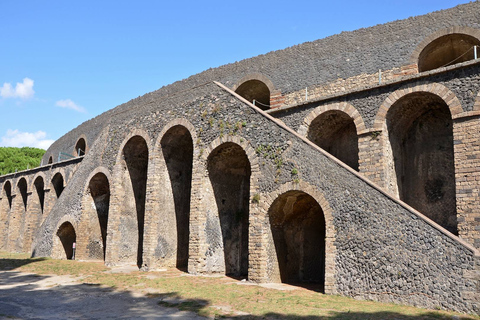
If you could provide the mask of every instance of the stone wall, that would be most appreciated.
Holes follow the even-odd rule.
[[[104,260],[107,265],[136,264],[142,271],[172,266],[196,274],[225,274],[258,282],[315,282],[324,293],[428,307],[480,313],[480,253],[471,244],[477,245],[480,238],[477,176],[478,126],[480,106],[480,63],[473,61],[416,75],[415,55],[431,35],[455,26],[480,29],[479,3],[475,2],[423,16],[341,34],[206,71],[123,104],[79,126],[54,143],[43,159],[46,164],[51,156],[55,164],[0,178],[0,248],[12,251],[31,251],[33,256],[72,258],[72,244],[77,243],[77,260]],[[397,128],[391,124],[402,120],[390,111],[405,104],[406,98],[426,95],[431,98],[422,104],[440,103],[451,116],[456,202],[459,238],[397,198],[402,196],[395,156],[399,148],[391,146]],[[307,140],[312,124],[318,130],[325,122],[315,120],[327,113],[334,115],[337,123],[355,126],[343,140],[353,135],[358,139],[358,169],[352,159],[352,169]],[[279,107],[267,114],[230,90],[239,87],[246,80],[263,79],[270,91],[271,104]],[[61,152],[76,155],[75,147],[81,137],[86,143],[86,155],[58,163],[56,158]],[[302,102],[306,87],[310,92],[310,100]],[[349,150],[355,150],[349,141],[344,141]]]
[[[389,83],[351,92],[301,105],[269,111],[272,115],[281,120],[288,126],[298,131],[303,136],[307,138],[315,119],[328,112],[337,111],[351,118],[357,128],[358,142],[359,172],[384,188],[395,197],[403,199],[451,231],[460,235],[478,248],[480,236],[478,225],[480,206],[474,195],[477,189],[475,182],[475,151],[478,143],[474,133],[479,109],[478,95],[480,91],[480,63],[474,61],[424,74],[412,76]],[[444,209],[449,212],[437,217],[428,214],[427,200],[418,200],[423,190],[415,194],[412,187],[408,189],[420,203],[408,200],[408,194],[402,194],[400,182],[397,181],[398,171],[394,158],[401,158],[393,146],[396,135],[387,123],[401,123],[406,116],[406,110],[402,111],[400,119],[388,119],[387,115],[394,115],[390,111],[390,107],[417,95],[417,110],[420,97],[435,97],[448,108],[453,124],[453,140],[444,146],[452,149],[451,156],[455,164],[455,168],[451,167],[452,177],[445,179],[452,182],[450,188],[455,195],[453,200],[449,200],[445,197],[445,205],[456,209]],[[420,188],[434,180],[440,183],[438,179],[433,177],[431,166],[421,171],[430,176],[424,178],[423,182],[416,183]],[[446,170],[436,161],[439,168],[438,177],[446,175]],[[429,145],[433,145],[433,140],[420,148],[426,152]],[[456,187],[453,181],[453,170],[456,176]],[[439,207],[430,211],[439,212],[443,210]],[[401,125],[401,130],[405,129],[408,125]],[[438,152],[440,159],[447,159],[443,156]],[[421,168],[417,162],[413,168]],[[452,215],[448,220],[445,215]],[[431,151],[427,157],[432,157]],[[467,184],[466,179],[471,180]],[[440,222],[445,218],[445,222]]]
[[[243,197],[217,193],[215,183],[224,184],[212,172],[212,162],[218,168],[231,168],[221,174],[237,176],[249,172],[248,201],[248,249],[248,280],[260,282],[289,281],[285,267],[293,280],[305,275],[304,268],[315,271],[309,279],[320,283],[326,292],[382,301],[389,301],[433,308],[437,307],[468,312],[479,312],[478,301],[477,251],[406,205],[389,197],[377,187],[293,132],[223,87],[212,83],[164,100],[137,107],[131,113],[115,117],[90,149],[42,226],[35,242],[35,255],[56,255],[59,239],[55,232],[67,221],[77,230],[78,259],[94,259],[88,248],[100,246],[99,229],[90,228],[97,215],[87,208],[90,179],[102,171],[109,180],[111,194],[109,207],[105,262],[110,265],[137,263],[144,270],[176,265],[179,246],[177,235],[181,228],[189,229],[188,268],[189,273],[227,273],[242,275],[242,264],[234,265],[231,261],[246,261],[240,247],[242,233],[227,234],[225,226],[241,221],[242,215],[229,207],[229,202],[242,201]],[[302,237],[312,237],[309,233],[298,228],[305,219],[316,219],[322,215],[325,235],[323,242],[324,253],[312,256],[320,261],[318,265],[283,265],[277,252],[279,236],[272,223],[280,224],[271,218],[279,210],[295,216],[288,228]],[[143,247],[132,244],[121,234],[138,235],[138,220],[125,218],[128,213],[123,205],[125,192],[132,187],[124,177],[127,172],[122,165],[126,144],[134,137],[142,137],[148,149],[148,163],[145,200]],[[162,150],[162,141],[171,136],[172,129],[190,133],[193,145],[191,197],[189,226],[179,225],[172,186],[172,170]],[[303,218],[298,213],[304,204],[319,207],[314,215]],[[310,257],[310,253],[291,245],[287,254]],[[228,219],[222,219],[222,209],[229,215]],[[250,171],[245,170],[245,162],[247,158]]]
[[[52,182],[53,177],[58,174],[61,175],[64,186],[67,185],[83,158],[79,157],[74,159],[33,169],[6,175],[0,177],[0,215],[2,236],[0,239],[0,249],[15,252],[32,252],[32,244],[40,225],[49,214],[58,197],[55,192]],[[8,193],[6,189],[10,189]]]

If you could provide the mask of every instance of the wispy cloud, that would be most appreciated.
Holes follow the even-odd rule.
[[[78,105],[70,99],[66,99],[64,100],[60,100],[56,102],[56,106],[69,109],[76,110],[74,111],[85,113],[86,111],[86,109],[81,106]]]
[[[24,78],[22,83],[17,82],[15,88],[9,83],[4,83],[2,87],[0,87],[0,97],[5,98],[14,98],[27,99],[32,98],[35,93],[33,89],[34,81],[29,78]]]
[[[45,139],[47,135],[45,131],[39,131],[32,133],[26,132],[22,132],[18,130],[14,130],[8,129],[5,135],[1,139],[0,146],[9,147],[26,147],[24,146],[40,148],[46,150],[55,140]]]

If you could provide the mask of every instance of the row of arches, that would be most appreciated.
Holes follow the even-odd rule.
[[[375,167],[376,171],[385,171],[382,183],[389,191],[451,232],[458,235],[456,208],[455,169],[453,119],[461,115],[462,109],[454,94],[445,87],[438,84],[427,85],[394,91],[379,109],[373,129],[367,130],[361,116],[352,105],[345,103],[330,104],[318,107],[304,119],[304,123],[299,129],[300,133],[356,171],[373,170],[364,163],[373,167],[372,160],[360,159],[361,150],[372,150],[382,156],[376,160],[385,165]],[[364,157],[372,157],[372,152],[363,152]],[[360,160],[365,164],[362,168],[359,164]],[[367,174],[372,172],[362,172]]]
[[[158,160],[146,136],[140,133],[133,134],[122,144],[114,171],[111,175],[107,169],[97,168],[87,180],[82,207],[82,219],[79,223],[67,218],[59,222],[55,236],[53,256],[72,257],[72,243],[77,242],[77,252],[84,258],[91,259],[102,258],[109,264],[135,264],[139,267],[154,267],[154,259],[164,259],[159,265],[174,266],[183,271],[198,268],[191,265],[197,263],[198,254],[203,255],[203,269],[197,272],[223,273],[234,278],[247,278],[252,270],[251,259],[251,250],[264,250],[252,244],[252,211],[260,207],[251,200],[256,188],[251,184],[257,177],[252,171],[252,161],[257,161],[247,154],[248,144],[232,136],[230,141],[216,141],[199,163],[194,155],[194,147],[191,128],[176,124],[165,130],[158,144]],[[297,184],[278,194],[266,213],[265,220],[274,253],[268,273],[268,279],[291,283],[317,283],[323,289],[325,277],[325,250],[326,222],[320,202]]]
[[[2,221],[0,228],[0,248],[12,251],[30,251],[30,246],[33,240],[34,233],[48,213],[48,210],[60,195],[64,188],[64,180],[62,172],[56,172],[46,187],[44,174],[38,174],[34,176],[30,186],[25,177],[20,177],[15,183],[11,180],[6,180],[2,185],[0,205],[0,221]],[[53,189],[53,193],[48,192]]]
[[[424,72],[452,65],[469,61],[480,57],[480,30],[467,27],[440,30],[425,38],[417,47],[413,52],[410,59],[412,64],[416,64],[419,72]],[[275,90],[272,82],[266,76],[259,74],[252,74],[240,80],[238,84],[233,89],[236,93],[263,110],[267,110],[271,108],[271,92]],[[353,163],[356,160],[352,159]]]

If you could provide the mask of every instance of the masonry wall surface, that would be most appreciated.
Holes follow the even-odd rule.
[[[52,236],[59,224],[68,219],[75,227],[82,219],[81,196],[86,182],[84,178],[99,166],[109,168],[115,184],[115,163],[123,142],[136,133],[142,132],[148,139],[152,159],[160,150],[152,148],[166,124],[181,119],[193,129],[194,155],[190,228],[190,246],[189,273],[225,272],[225,266],[212,264],[215,258],[207,254],[209,248],[216,248],[223,255],[223,244],[216,234],[221,234],[218,212],[203,201],[208,193],[207,159],[210,152],[223,143],[236,143],[244,149],[252,165],[252,174],[250,192],[249,243],[249,279],[253,281],[272,281],[267,272],[276,259],[263,250],[273,245],[267,212],[275,197],[285,185],[294,190],[300,190],[315,197],[325,213],[329,241],[326,246],[326,270],[325,285],[327,292],[384,301],[391,301],[429,307],[438,307],[470,312],[478,312],[477,289],[478,279],[465,278],[465,274],[475,274],[477,252],[437,226],[433,225],[416,213],[386,195],[317,149],[230,93],[214,84],[208,84],[178,96],[135,108],[134,115],[112,118],[112,125],[107,128],[84,159],[64,191],[65,197],[60,198],[40,230],[35,247],[36,255],[50,255],[52,246]],[[112,193],[107,244],[107,263],[121,264],[121,249],[111,235],[123,227],[115,210],[115,195]],[[158,252],[150,248],[168,243],[161,243],[162,235],[155,232],[145,233],[144,261],[159,260]],[[156,212],[147,190],[145,219],[151,221],[161,218],[165,212]],[[154,186],[147,179],[147,189],[153,192]],[[108,252],[116,251],[116,258],[110,259]],[[251,200],[257,193],[259,198],[258,204]],[[156,169],[149,165],[149,173]],[[216,261],[222,261],[221,255]]]
[[[137,264],[143,271],[176,266],[180,243],[179,232],[188,229],[189,238],[187,268],[192,274],[223,273],[238,267],[241,272],[233,272],[255,282],[280,282],[281,258],[277,254],[269,213],[276,200],[287,194],[305,194],[316,207],[315,215],[323,214],[324,227],[326,248],[315,258],[324,259],[316,267],[325,292],[367,299],[480,313],[480,260],[478,250],[470,245],[478,243],[478,222],[477,135],[480,82],[480,62],[471,62],[419,75],[409,74],[413,70],[411,58],[419,44],[436,31],[454,26],[480,28],[480,4],[476,2],[439,12],[338,35],[209,70],[125,103],[81,125],[56,141],[46,153],[43,163],[63,152],[75,155],[74,147],[81,138],[86,142],[86,154],[81,157],[0,178],[0,208],[1,228],[7,235],[0,238],[0,249],[31,251],[33,256],[71,257],[71,251],[63,246],[75,240],[78,245],[77,258],[81,260],[104,259],[107,265]],[[455,236],[389,194],[395,194],[386,146],[388,142],[381,123],[393,95],[415,90],[429,90],[444,97],[453,117],[453,126],[459,235],[468,240],[470,244]],[[302,137],[306,135],[306,119],[315,109],[336,105],[353,118],[359,139],[359,174]],[[191,193],[188,219],[178,220],[176,216],[178,197],[175,184],[191,164],[173,170],[163,140],[175,126],[188,133],[192,141]],[[405,67],[408,76],[388,83],[342,93],[333,90],[331,96],[303,104],[298,99],[304,87],[324,85],[364,74],[374,74],[379,69],[390,70]],[[292,103],[291,108],[282,107],[272,113],[274,119],[228,89],[237,87],[243,79],[256,79],[252,74],[267,80],[275,103]],[[104,241],[98,219],[96,203],[91,200],[90,179],[100,172],[108,179],[108,225]],[[139,189],[128,173],[128,153],[123,152],[131,139],[145,142],[142,177],[147,185]],[[217,171],[241,178],[234,187],[246,196],[227,196],[218,190],[218,185],[228,184],[213,173]],[[40,175],[44,180],[45,203],[41,218],[11,218],[39,212],[33,182]],[[21,194],[15,190],[22,177],[27,179],[27,211],[21,211]],[[210,162],[218,150],[235,150],[231,161]],[[51,181],[56,173],[62,173],[65,188],[58,198]],[[139,200],[144,201],[144,219],[125,218],[137,214]],[[229,227],[238,219],[244,221],[234,234],[227,234]],[[132,234],[142,239],[143,247],[131,239]],[[4,186],[10,184],[12,195],[5,194]],[[222,218],[223,211],[232,211],[227,218]]]

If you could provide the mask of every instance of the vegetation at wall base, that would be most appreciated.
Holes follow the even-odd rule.
[[[16,172],[40,166],[41,160],[43,156],[46,151],[42,149],[37,148],[25,147],[20,148],[10,147],[0,147],[0,175],[3,175]]]

